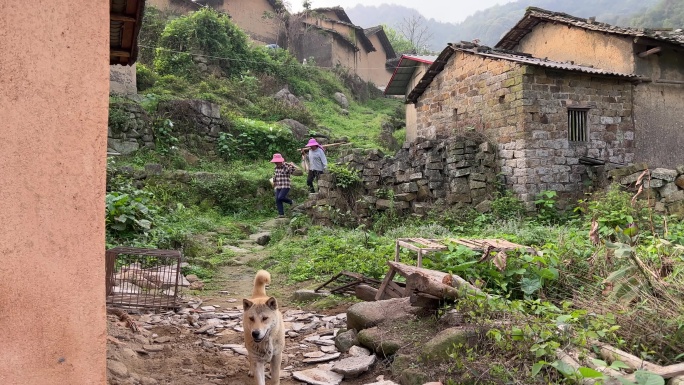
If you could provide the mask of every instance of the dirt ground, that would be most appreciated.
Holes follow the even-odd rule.
[[[243,344],[243,334],[237,331],[227,330],[213,336],[193,333],[192,329],[171,325],[162,325],[147,329],[141,328],[136,334],[123,322],[113,315],[108,315],[108,340],[109,385],[159,384],[180,385],[199,385],[220,384],[233,385],[253,383],[253,379],[247,376],[248,368],[247,358],[232,351],[221,350],[216,344]],[[220,292],[206,292],[198,294],[204,305],[218,305],[223,308],[240,307],[243,299],[251,294],[254,269],[245,266],[225,267],[217,284]],[[287,338],[286,357],[283,366],[293,371],[316,367],[301,362],[303,353],[308,351],[299,343],[307,336],[301,336],[296,338]],[[386,364],[381,362],[374,365],[373,369],[362,376],[350,381],[344,380],[342,384],[359,385],[375,382],[378,375],[384,375],[386,380],[391,377]],[[278,298],[283,311],[297,307],[290,300],[288,293],[292,293],[295,288],[277,287],[279,280],[274,277],[274,283],[269,288],[269,293]],[[344,307],[325,310],[315,310],[316,314],[335,315],[346,311]],[[283,378],[280,384],[289,385],[302,383],[291,378]],[[142,347],[151,345],[161,350],[153,353]],[[141,315],[132,314],[133,319],[139,319]],[[309,347],[312,352],[317,347]]]

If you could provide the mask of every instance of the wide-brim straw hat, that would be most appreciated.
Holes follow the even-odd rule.
[[[281,154],[277,153],[275,154],[274,154],[272,159],[270,162],[274,163],[278,163],[285,162],[285,160],[282,156]]]
[[[311,138],[308,142],[306,146],[306,147],[319,146],[321,145],[313,138]]]

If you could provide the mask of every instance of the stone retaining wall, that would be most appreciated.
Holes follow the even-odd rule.
[[[366,151],[355,149],[340,158],[340,162],[358,170],[363,180],[362,185],[352,189],[342,189],[335,186],[334,176],[330,173],[322,174],[319,183],[319,192],[303,206],[318,223],[328,224],[352,219],[363,221],[368,219],[376,212],[393,209],[406,214],[410,213],[424,215],[433,208],[447,205],[454,207],[474,206],[483,211],[487,211],[495,190],[497,169],[496,148],[489,143],[460,137],[443,140],[433,140],[419,139],[403,146],[392,158],[377,150]]]
[[[642,199],[648,199],[651,206],[653,206],[656,212],[676,215],[680,217],[684,217],[684,166],[681,166],[676,169],[668,169],[662,168],[648,169],[647,164],[636,164],[628,167],[612,170],[608,172],[609,177],[615,182],[619,183],[625,187],[637,189],[640,185],[644,188],[638,197]]]
[[[108,149],[126,155],[131,154],[142,148],[155,148],[155,124],[162,123],[165,119],[169,119],[173,122],[172,135],[178,139],[180,145],[193,149],[201,149],[206,153],[213,154],[220,134],[227,129],[227,123],[221,119],[220,106],[213,103],[201,100],[174,100],[160,103],[156,111],[150,116],[139,104],[131,100],[122,100],[110,103],[110,117],[108,129]]]

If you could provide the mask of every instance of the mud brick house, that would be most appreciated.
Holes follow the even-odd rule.
[[[341,66],[349,69],[363,79],[374,83],[379,86],[384,86],[391,77],[391,72],[386,67],[387,60],[396,56],[381,26],[370,28],[365,30],[361,27],[354,25],[344,10],[340,7],[314,9],[299,14],[303,28],[299,38],[295,40],[295,47],[290,47],[300,61],[313,58],[318,66],[329,67]]]
[[[684,162],[681,156],[684,145],[684,33],[683,29],[667,30],[624,28],[564,14],[530,7],[524,16],[497,44],[497,48],[528,53],[536,57],[594,67],[626,74],[634,74],[642,79],[632,87],[632,118],[634,122],[634,161],[645,162],[652,167],[664,167],[673,168]]]
[[[386,86],[384,90],[385,95],[390,95],[407,97],[410,92],[414,88],[425,73],[428,67],[433,63],[437,56],[426,56],[403,54],[396,62],[392,76]],[[417,136],[416,132],[417,122],[416,110],[414,104],[406,103],[405,108],[406,140],[410,142],[414,142]]]
[[[210,7],[218,11],[229,14],[233,22],[248,34],[252,41],[263,44],[278,44],[281,40],[283,32],[280,24],[274,16],[285,11],[283,4],[277,0],[154,0],[147,0],[147,3],[163,10],[183,14],[195,11],[204,6]]]
[[[633,162],[635,132],[633,109],[633,85],[643,79],[639,75],[535,58],[529,55],[493,49],[468,43],[450,45],[444,49],[407,96],[407,102],[415,104],[417,118],[416,137],[440,138],[466,134],[480,136],[497,145],[500,172],[505,178],[505,183],[525,201],[532,202],[539,191],[553,190],[566,197],[578,197],[582,191],[581,180],[586,171],[584,165],[579,164],[578,157],[590,157],[621,164]]]

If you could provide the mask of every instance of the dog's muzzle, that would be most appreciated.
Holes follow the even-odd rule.
[[[260,331],[256,330],[255,330],[251,332],[251,333],[253,340],[258,343],[260,342],[266,337],[267,333],[265,333],[262,335]]]

